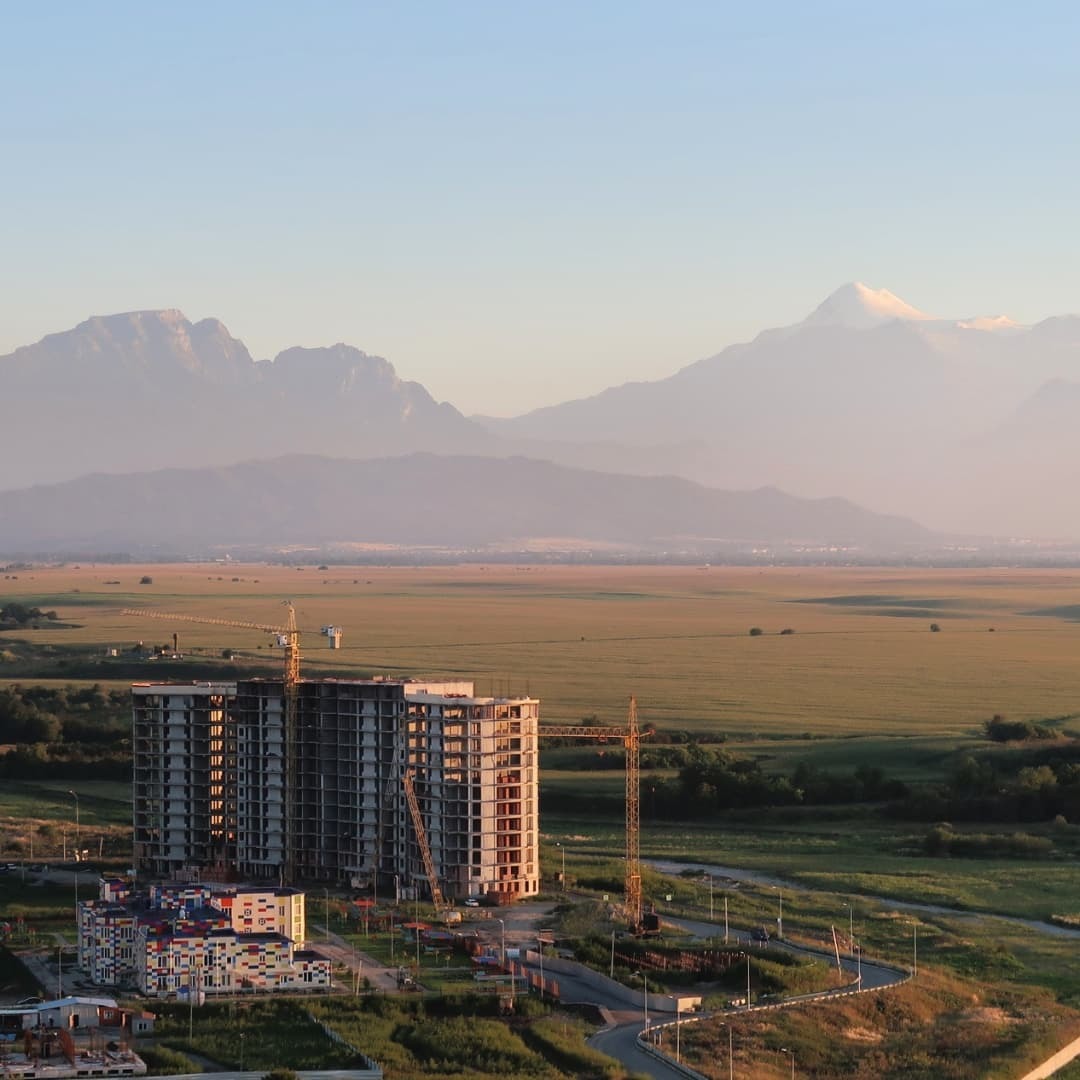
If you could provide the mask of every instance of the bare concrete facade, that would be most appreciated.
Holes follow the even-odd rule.
[[[157,878],[189,875],[194,871],[220,878],[279,879],[290,843],[297,880],[375,885],[381,895],[428,891],[420,851],[404,794],[403,776],[410,769],[440,885],[448,896],[460,898],[494,892],[527,897],[539,891],[537,699],[475,697],[471,681],[302,680],[297,691],[296,749],[290,757],[285,743],[284,696],[280,679],[182,686],[141,684],[133,687],[135,768],[134,809],[136,866]]]

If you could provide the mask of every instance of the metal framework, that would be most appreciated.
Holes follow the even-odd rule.
[[[620,739],[625,747],[626,766],[625,805],[626,813],[625,840],[626,860],[624,900],[627,918],[635,929],[641,926],[643,912],[641,866],[640,855],[640,731],[635,697],[631,696],[626,727],[569,725],[541,725],[538,730],[539,737],[569,737],[600,740]]]
[[[295,870],[294,838],[297,824],[297,809],[296,788],[298,780],[297,755],[298,718],[297,713],[298,687],[301,675],[301,663],[299,637],[294,606],[291,601],[281,601],[287,609],[286,625],[280,626],[188,614],[163,612],[146,609],[122,609],[121,614],[167,620],[179,620],[205,624],[256,630],[274,635],[284,652],[283,673],[284,720],[286,759],[284,852],[285,860],[283,874],[286,881],[293,882]]]
[[[426,831],[413,783],[414,769],[408,768],[403,775],[403,785],[407,801],[430,890],[434,906],[437,912],[442,911],[447,906],[439,884],[437,875],[427,838]]]

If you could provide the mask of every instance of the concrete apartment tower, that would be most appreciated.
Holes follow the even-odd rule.
[[[286,753],[282,681],[255,679],[236,683],[140,684],[133,687],[135,860],[138,871],[158,878],[205,877],[280,880],[290,849],[296,880],[374,886],[380,895],[409,896],[430,891],[404,789],[404,776],[410,772],[440,887],[449,898],[497,893],[510,897],[529,897],[539,890],[538,824],[538,700],[530,697],[477,697],[469,681],[302,680],[297,691],[296,750]]]

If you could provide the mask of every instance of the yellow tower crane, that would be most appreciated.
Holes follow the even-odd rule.
[[[448,906],[438,882],[438,878],[427,837],[422,815],[415,792],[413,781],[414,769],[408,767],[403,777],[403,785],[407,801],[430,890],[433,904],[437,913],[441,913]]]
[[[294,847],[297,822],[296,799],[297,769],[297,709],[298,687],[301,675],[299,633],[296,622],[294,605],[288,600],[281,602],[287,608],[287,618],[284,627],[253,622],[179,613],[164,612],[148,609],[122,609],[121,614],[166,620],[180,620],[205,624],[256,630],[274,635],[284,652],[283,679],[285,745],[286,752],[285,773],[285,808],[286,826],[284,830],[285,880],[292,883],[294,877],[295,863]]]
[[[540,725],[537,732],[541,738],[557,736],[601,740],[622,740],[625,749],[626,769],[625,805],[626,813],[625,896],[624,900],[626,916],[635,932],[642,926],[642,886],[640,852],[640,740],[642,734],[639,727],[636,698],[630,697],[628,717],[626,726]]]

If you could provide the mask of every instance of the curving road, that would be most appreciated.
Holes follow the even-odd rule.
[[[684,1080],[688,1074],[677,1067],[653,1056],[641,1049],[637,1038],[644,1028],[644,1010],[628,1010],[623,1002],[573,975],[549,970],[545,972],[547,979],[558,981],[561,1001],[572,1004],[591,1004],[603,1008],[611,1018],[611,1024],[588,1040],[590,1045],[619,1061],[631,1072],[663,1080]],[[854,989],[872,990],[884,988],[905,981],[909,975],[900,969],[872,961],[841,957],[841,967],[853,977],[846,985],[815,993],[770,1002],[769,1008],[786,1007],[848,994]],[[687,919],[665,918],[666,922],[700,938],[716,937],[720,929],[719,924]],[[799,955],[822,957],[821,951],[774,939],[771,945]],[[671,1014],[650,1011],[650,1022],[671,1022]]]

